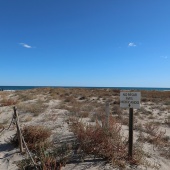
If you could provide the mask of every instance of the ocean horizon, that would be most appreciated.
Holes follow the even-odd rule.
[[[111,89],[126,90],[140,90],[155,91],[170,91],[170,88],[164,88],[160,87],[162,88],[156,87],[98,87],[90,86],[92,87],[88,86],[0,86],[0,90],[27,90],[37,88],[81,88],[96,89],[105,89],[109,88]]]

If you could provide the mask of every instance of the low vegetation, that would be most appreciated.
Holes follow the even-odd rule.
[[[33,151],[43,147],[44,149],[45,145],[47,148],[49,144],[49,141],[47,140],[50,136],[51,134],[50,130],[41,126],[24,126],[21,130],[22,135],[24,138],[24,139],[28,146],[29,150]],[[19,143],[18,138],[16,133],[14,136],[10,138],[10,142],[16,146],[19,146]]]
[[[3,110],[7,106],[16,105],[18,113],[21,118],[22,130],[21,128],[22,134],[35,161],[37,169],[46,170],[58,170],[73,159],[74,156],[79,155],[83,161],[89,158],[94,159],[100,158],[107,163],[111,163],[113,167],[120,169],[133,168],[139,166],[150,167],[154,169],[160,169],[158,165],[152,165],[146,160],[155,155],[148,154],[148,152],[144,146],[149,145],[153,146],[154,152],[163,158],[170,159],[170,137],[166,135],[166,131],[161,129],[160,126],[165,129],[170,127],[170,117],[169,113],[170,109],[170,92],[146,91],[141,91],[142,101],[142,107],[139,109],[134,111],[134,128],[135,140],[138,141],[134,143],[133,158],[128,157],[128,134],[127,134],[129,122],[128,111],[119,107],[120,102],[119,98],[120,90],[106,89],[60,88],[44,88],[42,89],[36,89],[21,91],[17,91],[13,92],[12,97],[9,97],[10,93],[6,94],[0,93],[0,105]],[[59,143],[53,140],[54,132],[56,136],[63,131],[63,126],[68,127],[68,131],[74,133],[75,140],[71,142]],[[18,163],[19,169],[34,169],[35,165],[32,164],[31,160],[27,158]],[[18,146],[17,134],[14,137],[10,138],[10,142]],[[109,117],[106,116],[106,103],[109,103]],[[6,123],[5,121],[0,123],[0,131],[5,127]],[[36,124],[43,124],[47,127],[49,123],[50,130]],[[66,121],[62,124],[57,124],[61,119]],[[33,122],[35,119],[36,125]]]
[[[108,125],[106,125],[103,120],[101,125],[97,120],[95,125],[85,124],[81,122],[77,121],[77,118],[76,120],[72,122],[72,126],[71,127],[77,138],[79,145],[78,151],[79,150],[81,151],[83,156],[87,156],[92,155],[95,157],[99,158],[103,158],[108,161],[112,163],[112,165],[121,168],[125,168],[128,162],[132,165],[136,165],[140,164],[143,158],[142,150],[138,148],[134,148],[134,156],[131,160],[128,156],[128,150],[127,139],[121,136],[121,125],[115,118],[111,117],[110,116],[110,120]]]
[[[17,105],[17,110],[21,113],[31,113],[34,115],[32,116],[37,116],[41,113],[44,112],[44,111],[46,107],[43,101],[39,100],[38,100],[36,101],[35,101],[31,103],[21,103]]]

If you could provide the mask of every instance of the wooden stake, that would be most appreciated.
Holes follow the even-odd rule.
[[[16,110],[15,106],[13,107],[14,113],[14,117],[16,121],[17,133],[19,144],[21,154],[22,153],[23,153],[24,150],[23,149],[22,139],[21,134],[20,127],[18,114]]]
[[[110,117],[109,108],[109,102],[106,102],[105,110],[106,112],[106,127],[109,127],[109,117],[110,119],[109,115]]]

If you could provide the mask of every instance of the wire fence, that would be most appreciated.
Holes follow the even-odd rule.
[[[1,129],[0,134],[1,134],[5,131],[9,130],[12,124],[13,122],[14,124],[14,118],[15,120],[14,115],[14,113],[11,120],[11,121],[8,127],[9,128],[5,128],[3,125],[2,131]]]
[[[14,124],[15,124],[17,128],[17,133],[19,144],[21,154],[22,153],[24,153],[24,150],[23,145],[25,148],[25,150],[30,158],[36,170],[37,168],[38,170],[37,165],[34,160],[32,156],[31,152],[30,152],[26,142],[25,141],[25,140],[22,134],[21,129],[19,122],[19,118],[16,110],[17,110],[15,106],[14,105],[13,110],[14,112],[10,123],[8,127],[6,128],[3,126],[2,130],[0,132],[1,135],[4,131],[8,131],[13,123]],[[2,159],[4,159],[3,157]]]
[[[27,153],[30,158],[31,162],[32,160],[33,165],[36,170],[38,169],[38,164],[36,164],[36,161],[35,163],[33,156],[32,158],[32,154],[29,149],[26,142],[25,143],[24,135],[23,137],[19,121],[19,117],[17,111],[17,109],[14,105],[13,110],[14,112],[11,119],[9,126],[6,129],[4,126],[0,132],[1,135],[4,131],[8,131],[10,128],[12,124],[16,125],[17,131],[17,135],[19,144],[20,152],[21,154],[25,152]],[[106,119],[105,126],[108,126],[109,122],[109,105],[107,102],[106,107]],[[3,157],[2,159],[4,159]]]

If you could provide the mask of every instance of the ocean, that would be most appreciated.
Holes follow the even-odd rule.
[[[107,88],[105,89],[109,88],[113,89],[126,90],[140,90],[155,91],[170,91],[170,88],[160,88],[144,87],[86,87],[70,86],[0,86],[0,90],[25,90],[37,88],[45,88],[49,87],[54,88],[83,88],[94,89],[92,88],[96,89],[100,89]]]

